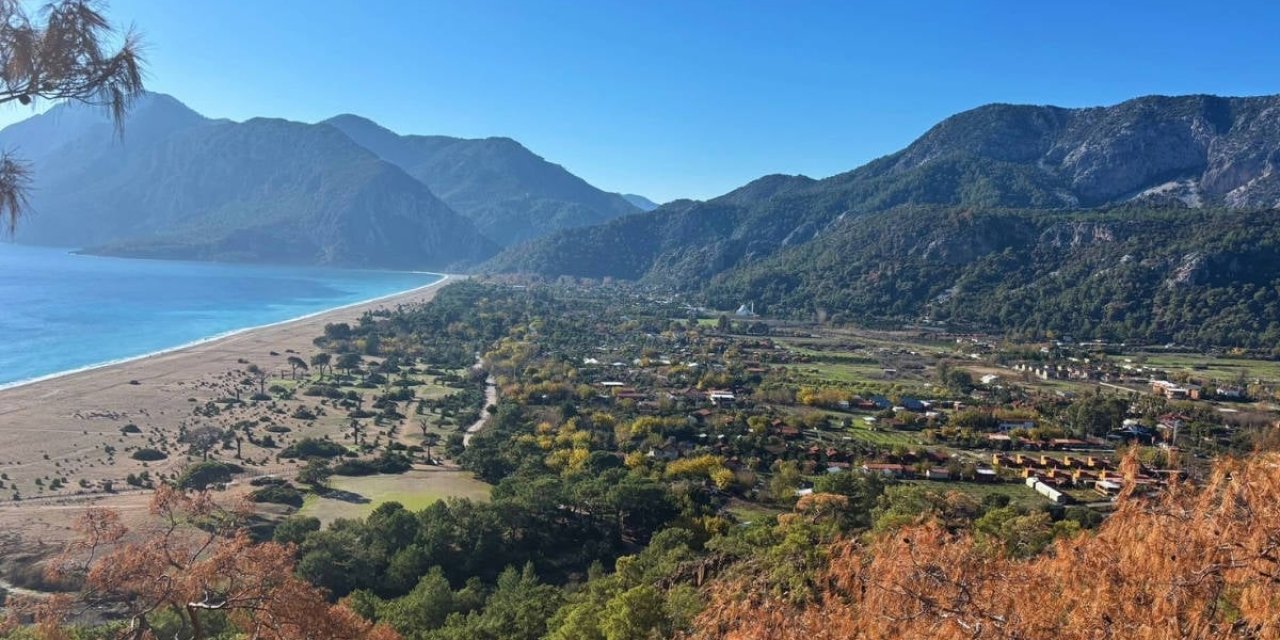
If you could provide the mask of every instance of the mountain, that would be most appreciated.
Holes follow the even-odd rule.
[[[659,207],[660,205],[643,196],[635,194],[620,194],[621,197],[641,211],[646,212],[651,211]]]
[[[149,95],[129,114],[120,138],[102,113],[79,105],[64,105],[0,131],[0,147],[13,148],[33,165],[36,179],[30,200],[34,213],[20,223],[16,238],[20,242],[89,248],[89,252],[128,256],[293,263],[388,268],[436,268],[483,259],[497,250],[472,224],[435,197],[428,188],[396,166],[382,160],[331,127],[260,118],[239,123],[206,119],[168,96]]]
[[[347,114],[324,121],[379,157],[396,165],[427,186],[450,207],[472,220],[485,235],[502,246],[544,236],[555,231],[595,224],[642,210],[623,196],[598,189],[556,164],[550,163],[510,138],[464,139],[442,136],[399,135],[365,118]]]
[[[1267,208],[1280,205],[1280,96],[1250,98],[1190,97],[1143,97],[1111,107],[1076,109],[1041,106],[988,105],[946,119],[903,150],[846,173],[819,180],[799,176],[769,175],[707,202],[678,201],[639,216],[621,218],[601,226],[570,231],[506,251],[488,265],[488,269],[576,275],[605,275],[692,284],[813,238],[837,220],[912,204],[1071,209],[1135,202],[1161,206]],[[569,246],[616,258],[594,265],[561,254]]]
[[[756,298],[779,314],[811,314],[818,310],[862,317],[918,318],[937,311],[928,302],[955,284],[955,265],[929,273],[917,295],[898,295],[888,307],[882,297],[855,294],[868,278],[891,283],[912,256],[871,251],[904,229],[942,243],[929,223],[953,215],[1013,209],[1012,217],[1042,216],[1067,218],[1086,208],[1104,217],[1137,215],[1133,211],[1187,210],[1185,237],[1146,233],[1133,236],[1135,247],[1155,252],[1157,242],[1202,238],[1192,232],[1235,211],[1264,210],[1280,206],[1280,96],[1250,98],[1188,97],[1142,97],[1111,107],[1080,109],[1033,106],[989,105],[948,118],[904,149],[846,173],[819,180],[801,176],[771,175],[705,202],[680,201],[596,226],[566,231],[507,250],[483,266],[482,270],[633,279],[705,294],[726,308]],[[1038,217],[1025,238],[1007,237],[1009,250],[1035,251],[1043,219]],[[946,319],[1008,329],[1010,322],[951,314]],[[1064,254],[1059,269],[1079,267],[1076,254]],[[1155,289],[1148,288],[1137,300],[1153,301]],[[894,225],[911,210],[910,224]],[[975,249],[992,239],[974,237]],[[1273,214],[1258,214],[1256,221],[1271,221]],[[1063,318],[1045,320],[1044,330]],[[1146,335],[1169,335],[1163,329]]]
[[[815,241],[787,249],[714,278],[702,292],[713,307],[730,309],[750,300],[759,313],[811,319],[818,313],[835,320],[943,323],[957,329],[997,330],[1018,339],[1041,339],[1054,334],[1118,342],[1212,346],[1242,346],[1271,351],[1280,339],[1280,215],[1271,210],[1125,207],[1121,209],[1073,212],[928,206],[906,206],[839,222]]]

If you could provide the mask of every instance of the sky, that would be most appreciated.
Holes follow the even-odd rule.
[[[398,132],[473,137],[508,136],[605,190],[642,194],[656,201],[717,196],[767,173],[831,176],[896,151],[952,113],[994,102],[1095,106],[1150,94],[1254,95],[1280,93],[1280,2],[1084,1],[1004,1],[642,0],[295,0],[188,2],[165,0],[112,0],[106,11],[116,24],[136,24],[148,43],[149,89],[169,93],[205,115],[240,120],[261,115],[313,122],[341,113],[358,113]],[[0,126],[31,115],[31,108],[0,109]]]

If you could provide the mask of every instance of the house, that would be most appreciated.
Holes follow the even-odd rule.
[[[1218,397],[1222,399],[1231,400],[1244,400],[1247,396],[1245,389],[1237,386],[1226,386],[1222,387],[1218,387],[1216,391]]]
[[[905,410],[915,412],[924,412],[928,407],[927,403],[921,401],[910,397],[903,397],[901,400],[901,405]]]
[[[714,404],[718,406],[732,405],[736,400],[735,395],[728,391],[712,391],[708,393],[709,400]]]
[[[1151,382],[1152,388],[1152,392],[1156,395],[1175,400],[1199,400],[1201,395],[1202,388],[1199,385],[1189,384],[1182,385],[1165,380],[1154,380]]]
[[[667,443],[659,447],[655,447],[648,452],[647,457],[659,460],[670,461],[680,457],[680,452],[678,447],[671,443]]]
[[[1002,432],[1008,432],[1016,429],[1027,430],[1035,429],[1036,424],[1034,420],[1001,420],[998,424],[998,430]]]
[[[862,472],[866,473],[879,475],[892,478],[904,478],[911,474],[910,467],[900,464],[870,463],[864,463],[861,468]]]
[[[1108,480],[1097,480],[1094,484],[1095,491],[1104,496],[1109,497],[1114,497],[1118,495],[1122,489],[1122,484]]]
[[[947,481],[951,479],[951,474],[949,470],[945,468],[931,468],[925,471],[925,477],[930,480]]]

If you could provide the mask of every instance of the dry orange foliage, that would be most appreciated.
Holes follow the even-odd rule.
[[[50,571],[62,577],[82,583],[81,602],[106,605],[126,613],[130,625],[119,637],[134,640],[155,638],[147,617],[161,609],[179,613],[189,626],[191,640],[206,638],[203,617],[214,611],[225,612],[246,638],[261,640],[397,640],[397,633],[382,625],[373,625],[342,605],[331,605],[320,590],[293,575],[293,548],[272,542],[254,543],[242,527],[247,510],[222,508],[206,493],[189,494],[166,486],[157,490],[151,505],[152,519],[146,529],[130,533],[113,510],[91,509],[79,523],[81,537],[67,549]],[[26,612],[35,619],[39,636],[51,640],[67,637],[60,621],[75,608],[68,598],[31,603]]]
[[[694,638],[761,639],[949,639],[1156,640],[1225,638],[1280,639],[1280,454],[1258,454],[1248,460],[1222,460],[1201,487],[1172,486],[1158,498],[1125,497],[1118,509],[1097,531],[1058,542],[1051,550],[1031,560],[1012,560],[964,535],[956,536],[931,523],[887,535],[866,545],[849,541],[836,546],[818,592],[806,605],[793,605],[742,579],[715,587],[712,603],[698,621]]]

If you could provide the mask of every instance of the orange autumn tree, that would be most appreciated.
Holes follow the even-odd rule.
[[[1045,553],[1028,560],[1015,560],[968,534],[954,535],[932,522],[887,534],[869,543],[845,542],[835,546],[817,591],[802,604],[739,577],[718,586],[692,637],[740,640],[929,638],[942,639],[1160,640],[1225,638],[1280,639],[1280,454],[1260,454],[1249,460],[1222,460],[1200,488],[1175,484],[1159,498],[1127,497],[1099,530],[1059,541]]]
[[[293,548],[272,542],[254,543],[243,526],[249,510],[223,508],[207,493],[189,494],[167,486],[157,490],[151,504],[151,521],[137,532],[128,530],[116,512],[102,509],[90,510],[79,523],[80,538],[70,546],[51,570],[60,578],[81,583],[80,600],[89,605],[103,605],[124,613],[129,623],[118,637],[133,640],[155,638],[150,618],[161,611],[178,615],[190,640],[206,639],[209,617],[219,612],[247,638],[258,640],[395,640],[399,636],[385,626],[371,624],[341,604],[331,605],[320,590],[293,575]],[[59,622],[72,610],[70,601],[46,601],[31,609],[41,636],[48,638],[63,638]]]

